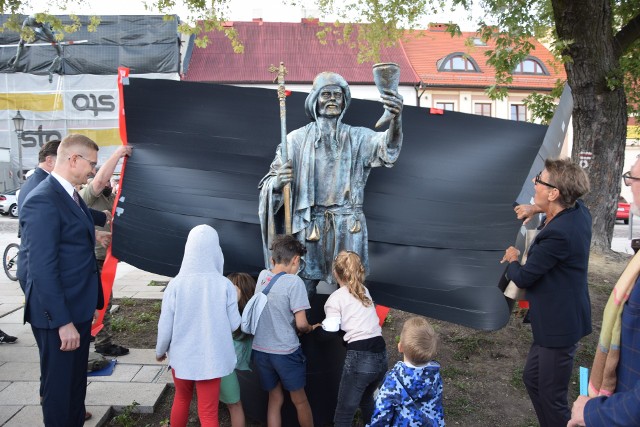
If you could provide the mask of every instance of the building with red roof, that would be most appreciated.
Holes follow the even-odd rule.
[[[234,52],[231,44],[223,32],[215,31],[207,34],[211,42],[204,48],[194,47],[184,79],[188,81],[206,82],[275,88],[274,75],[269,72],[269,67],[283,61],[288,72],[285,78],[287,90],[308,92],[316,75],[323,71],[333,71],[343,76],[350,85],[352,96],[356,98],[378,100],[379,94],[373,83],[372,63],[358,63],[356,51],[346,44],[339,42],[336,35],[329,33],[324,44],[320,42],[316,34],[329,24],[320,23],[317,19],[305,19],[295,23],[264,22],[260,19],[255,19],[251,22],[227,22],[225,26],[236,30],[244,46],[244,53],[238,54]],[[402,48],[395,46],[381,50],[381,62],[394,62],[400,64],[401,72],[399,90],[409,105],[415,105],[416,95],[415,89],[419,80]]]
[[[460,36],[453,37],[446,30],[447,24],[431,24],[428,30],[412,31],[407,33],[401,44],[419,79],[420,100],[419,105],[516,120],[530,119],[530,115],[521,101],[533,92],[546,93],[551,91],[558,80],[567,80],[562,64],[538,41],[534,39],[530,40],[534,48],[529,56],[516,67],[507,97],[501,100],[492,100],[487,96],[485,89],[495,84],[495,69],[487,63],[486,51],[496,49],[494,39],[484,43],[477,33],[465,32]]]
[[[428,30],[410,31],[396,46],[383,48],[380,55],[381,62],[396,62],[401,68],[399,91],[403,96],[407,105],[417,105],[518,120],[531,118],[523,103],[523,99],[533,92],[550,92],[558,79],[566,80],[563,67],[543,45],[536,40],[531,40],[535,49],[516,69],[508,97],[502,100],[491,100],[484,91],[495,83],[494,70],[486,61],[485,51],[496,48],[494,42],[483,43],[476,33],[463,33],[461,37],[452,37],[446,30],[446,24],[431,24]],[[194,48],[184,76],[184,80],[275,88],[274,75],[269,72],[269,67],[283,61],[288,71],[286,82],[288,89],[308,92],[315,76],[321,71],[334,71],[340,74],[350,83],[353,97],[376,100],[380,97],[373,83],[372,63],[358,63],[356,50],[347,43],[341,43],[338,36],[329,31],[324,44],[316,35],[327,26],[316,19],[304,19],[295,23],[274,23],[255,19],[251,22],[228,22],[225,26],[236,30],[244,46],[244,53],[236,54],[223,32],[212,32],[208,34],[210,41],[206,48]]]

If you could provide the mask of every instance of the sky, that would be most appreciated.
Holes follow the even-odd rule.
[[[230,5],[230,19],[237,21],[250,21],[254,18],[261,18],[265,21],[276,22],[299,22],[302,17],[318,17],[318,12],[311,0],[297,0],[299,6],[283,5],[282,0],[231,0]],[[72,5],[68,11],[52,6],[52,0],[30,0],[31,8],[23,10],[23,13],[28,14],[49,8],[49,13],[62,14],[72,12],[79,15],[99,15],[150,14],[154,13],[145,9],[143,0],[83,0],[79,6],[69,1]],[[429,16],[424,23],[425,28],[431,22],[458,23],[463,31],[473,31],[476,27],[469,19],[469,13],[460,10],[455,13],[449,13]],[[183,7],[174,9],[173,13],[178,14],[184,21],[188,15],[187,10]],[[472,17],[476,20],[482,16],[482,11],[476,8],[472,13]],[[178,0],[175,3],[182,3]]]

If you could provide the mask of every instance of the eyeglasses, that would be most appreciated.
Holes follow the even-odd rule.
[[[540,179],[541,175],[541,172],[539,172],[536,176],[534,180],[534,184],[541,184],[551,188],[558,189],[558,187],[543,181]]]
[[[97,162],[93,162],[87,159],[80,154],[76,154],[77,157],[81,158],[86,161],[88,162],[92,169],[95,169],[97,166]]]
[[[640,180],[640,177],[635,177],[631,176],[631,172],[630,171],[623,173],[622,177],[626,186],[631,186],[634,180]]]

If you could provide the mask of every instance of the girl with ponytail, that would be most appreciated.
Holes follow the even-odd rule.
[[[335,427],[345,426],[350,427],[357,409],[360,408],[364,422],[368,423],[371,418],[374,408],[373,393],[384,377],[388,363],[385,343],[382,337],[379,321],[371,296],[364,285],[365,271],[359,256],[355,252],[341,251],[334,260],[333,274],[340,287],[331,294],[324,306],[326,317],[321,326],[324,330],[330,332],[344,331],[347,351],[338,394],[338,401],[334,418]]]

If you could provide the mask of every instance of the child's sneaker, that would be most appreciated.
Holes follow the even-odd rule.
[[[9,344],[15,343],[17,341],[17,337],[11,336],[5,333],[1,330],[0,331],[0,344],[6,343]]]

